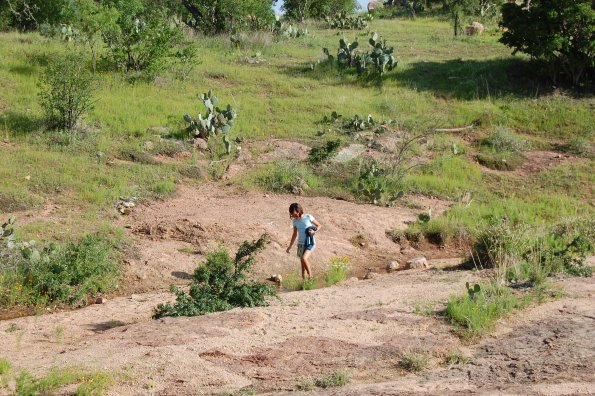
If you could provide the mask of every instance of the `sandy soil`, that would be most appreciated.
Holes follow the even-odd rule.
[[[386,230],[405,228],[407,222],[414,221],[423,210],[400,207],[381,207],[317,197],[298,197],[246,191],[237,187],[218,184],[206,184],[198,188],[180,187],[173,198],[138,208],[130,216],[121,218],[121,225],[129,229],[136,238],[134,247],[126,261],[130,283],[126,288],[132,288],[138,292],[150,290],[164,290],[171,284],[188,278],[207,253],[224,244],[233,252],[243,241],[256,239],[265,232],[271,235],[272,242],[261,256],[254,268],[255,277],[264,279],[273,274],[297,273],[299,262],[294,253],[288,256],[285,250],[289,243],[292,232],[292,225],[288,213],[289,204],[297,200],[323,225],[317,236],[317,245],[313,260],[313,271],[324,272],[332,256],[348,256],[351,261],[353,274],[361,276],[370,268],[382,270],[390,260],[405,260],[423,254],[414,249],[401,253],[401,246],[391,241],[385,234]],[[412,197],[420,207],[432,207],[433,214],[438,215],[448,208],[449,202],[421,197]],[[453,250],[445,251],[435,249],[427,254],[429,259],[454,255]]]

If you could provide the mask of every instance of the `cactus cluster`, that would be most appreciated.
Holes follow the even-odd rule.
[[[292,24],[286,25],[282,22],[278,20],[275,24],[273,28],[273,32],[278,35],[287,38],[294,38],[307,37],[309,34],[307,29],[303,29],[295,27]]]
[[[192,137],[204,139],[208,142],[210,137],[216,135],[222,135],[227,154],[231,154],[231,143],[228,134],[232,127],[237,114],[229,104],[223,109],[216,106],[218,102],[218,98],[209,91],[200,96],[203,103],[207,109],[207,113],[204,117],[200,112],[196,119],[187,114],[183,118],[189,125],[188,130]]]
[[[339,42],[339,47],[337,51],[337,64],[340,69],[355,67],[359,76],[366,75],[379,78],[383,76],[385,72],[393,70],[397,65],[397,61],[393,54],[393,47],[388,47],[385,40],[381,39],[376,32],[374,33],[368,42],[372,48],[370,52],[364,53],[357,53],[356,50],[359,45],[357,41],[348,42],[342,37]],[[334,63],[334,59],[327,47],[322,49],[327,58],[329,63]]]
[[[360,15],[354,16],[349,16],[345,13],[340,13],[333,17],[326,17],[325,19],[329,28],[334,29],[340,29],[344,30],[351,29],[355,29],[359,30],[366,29],[368,26],[367,20],[371,17],[365,17]]]
[[[58,251],[58,247],[55,243],[51,243],[48,247],[40,250],[36,248],[36,242],[33,240],[26,242],[18,242],[14,233],[14,225],[16,221],[15,217],[10,217],[0,228],[0,258],[7,261],[8,257],[15,257],[12,255],[19,251],[23,258],[27,260],[32,264],[41,263],[49,263],[50,257]]]

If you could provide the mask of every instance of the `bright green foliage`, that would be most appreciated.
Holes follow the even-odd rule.
[[[34,241],[22,242],[14,237],[13,228],[14,220],[10,220],[2,226],[2,237],[0,237],[0,257],[2,261],[0,268],[0,307],[27,306],[42,306],[60,304],[85,304],[87,295],[110,290],[114,285],[114,281],[120,273],[113,254],[114,244],[101,235],[89,235],[79,242],[70,242],[60,246],[54,243],[41,247]]]
[[[57,25],[61,23],[67,23],[69,15],[68,0],[10,0],[10,3],[6,1],[0,2],[0,30],[7,30],[11,28],[15,28],[22,31],[29,31],[38,29],[41,24]]]
[[[328,16],[325,19],[329,28],[334,29],[346,30],[350,29],[359,30],[366,29],[368,25],[367,21],[370,19],[360,15],[350,16],[342,12],[332,17]]]
[[[337,283],[344,281],[347,277],[347,273],[350,267],[348,257],[332,257],[330,264],[329,269],[326,274],[324,280],[326,286],[330,286]]]
[[[234,124],[234,119],[238,116],[229,103],[226,108],[221,109],[215,105],[218,103],[218,98],[210,92],[200,95],[204,105],[207,109],[204,119],[200,112],[195,120],[188,114],[184,115],[184,119],[189,125],[188,129],[194,138],[201,138],[208,141],[211,136],[222,135],[227,154],[231,154],[231,141],[228,134]]]
[[[318,163],[326,160],[330,158],[336,154],[341,144],[341,140],[337,139],[338,140],[330,140],[326,141],[326,143],[321,146],[312,148],[309,154],[309,158],[310,162],[314,163]]]
[[[444,314],[449,322],[455,326],[458,334],[465,339],[471,339],[479,337],[487,333],[492,330],[497,320],[514,310],[526,307],[531,301],[531,297],[520,299],[513,295],[510,289],[493,283],[482,286],[479,292],[472,295],[468,294],[463,297],[451,297],[445,310]]]
[[[242,1],[228,0],[213,1],[211,0],[185,0],[181,2],[184,8],[183,18],[186,24],[208,35],[213,35],[225,32],[230,32],[245,29],[257,30],[269,27],[275,22],[275,16],[272,8],[273,0],[246,0]]]
[[[41,77],[39,94],[40,104],[44,110],[49,127],[55,129],[73,130],[77,124],[86,113],[92,109],[93,105],[94,82],[91,73],[86,66],[82,54],[75,52],[52,59]]]
[[[500,25],[508,30],[502,34],[501,42],[514,49],[514,53],[523,52],[529,54],[532,58],[541,59],[551,65],[554,71],[566,74],[575,85],[582,81],[591,77],[595,66],[595,7],[591,0],[533,0],[528,7],[510,1],[502,6],[502,20]]]
[[[162,10],[148,7],[140,0],[111,0],[106,3],[117,11],[118,16],[114,24],[106,26],[102,31],[104,40],[109,50],[109,60],[119,68],[125,71],[143,72],[142,77],[151,78],[166,69],[171,62],[176,59],[176,55],[179,49],[189,45],[184,39],[181,29],[170,24]]]
[[[265,296],[274,296],[276,292],[275,288],[269,285],[247,279],[247,273],[254,263],[253,255],[264,248],[269,242],[268,234],[263,234],[258,240],[250,242],[246,241],[239,247],[234,259],[229,256],[229,252],[223,248],[209,254],[206,262],[196,268],[188,293],[172,285],[171,290],[176,296],[176,303],[159,304],[155,309],[152,317],[157,318],[168,316],[195,316],[213,312],[229,310],[235,307],[252,307],[268,305]]]
[[[286,18],[298,20],[302,22],[307,18],[319,18],[319,19],[335,15],[340,13],[351,14],[356,9],[357,5],[356,0],[284,0],[283,4],[283,8]]]
[[[356,193],[367,201],[375,204],[386,203],[403,196],[403,191],[400,187],[405,176],[404,168],[394,167],[387,164],[382,164],[374,160],[368,160],[361,164],[357,181],[356,189]]]
[[[19,396],[53,395],[57,391],[66,386],[79,384],[73,394],[78,396],[91,395],[102,395],[114,381],[113,377],[107,372],[93,372],[89,373],[77,368],[58,369],[53,368],[49,373],[42,377],[37,378],[24,370],[15,380],[16,384],[15,394]]]

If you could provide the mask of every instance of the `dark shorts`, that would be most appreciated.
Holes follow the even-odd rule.
[[[297,256],[301,258],[306,250],[313,251],[316,245],[315,244],[309,247],[311,248],[307,249],[306,249],[304,244],[298,244],[297,247]]]

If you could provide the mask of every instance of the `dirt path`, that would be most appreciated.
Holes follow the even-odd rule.
[[[382,207],[318,197],[297,197],[289,195],[266,194],[218,184],[206,184],[197,188],[180,186],[173,198],[138,208],[128,217],[122,217],[121,225],[129,229],[136,240],[127,260],[128,279],[132,282],[126,287],[140,292],[150,290],[164,290],[172,283],[178,283],[189,276],[208,253],[223,244],[233,251],[245,240],[257,239],[264,231],[271,235],[272,242],[259,259],[254,269],[254,276],[262,280],[273,274],[298,273],[299,261],[294,255],[288,256],[285,250],[291,237],[292,227],[288,214],[289,203],[299,201],[308,213],[312,213],[323,226],[318,236],[317,246],[313,261],[314,271],[325,272],[332,256],[346,256],[350,258],[354,275],[361,275],[370,267],[381,269],[385,267],[387,262],[395,259],[404,260],[423,253],[413,250],[401,255],[400,246],[386,237],[385,230],[406,228],[406,222],[415,220],[424,209],[413,209],[402,207]],[[431,206],[435,216],[440,215],[451,203],[417,196],[416,201],[421,208]],[[457,256],[452,250],[442,252],[436,249],[427,258]]]

